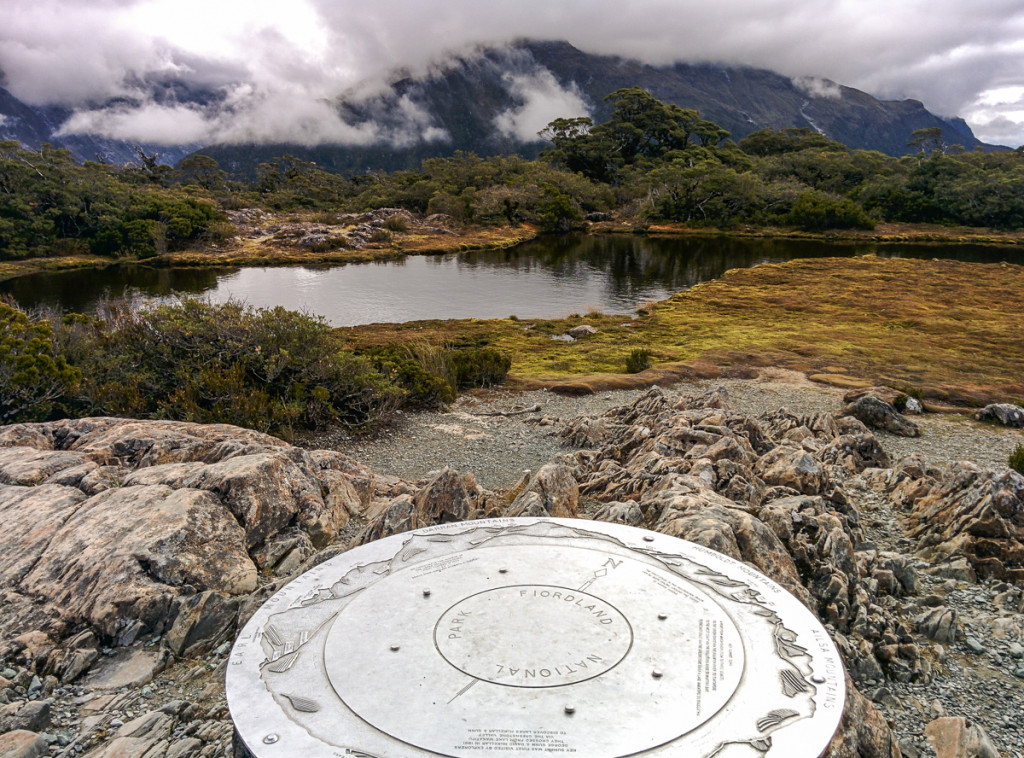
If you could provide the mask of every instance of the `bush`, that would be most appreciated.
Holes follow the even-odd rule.
[[[424,346],[415,347],[395,345],[388,345],[370,350],[367,355],[377,370],[404,391],[403,405],[413,408],[438,408],[454,400],[456,396],[455,384],[447,358],[442,356],[439,348]]]
[[[87,328],[80,322],[64,326],[70,350],[81,359],[85,408],[88,412],[232,424],[288,435],[295,427],[318,428],[334,422],[353,428],[367,428],[397,406],[403,394],[366,360],[343,350],[329,327],[322,320],[281,308],[255,309],[236,303],[215,305],[192,298],[176,304],[143,310],[124,300],[110,302]]]
[[[1024,474],[1024,444],[1020,444],[1009,454],[1008,463],[1009,467],[1013,469],[1019,473]]]
[[[491,387],[504,382],[511,366],[511,358],[494,348],[482,347],[461,349],[453,351],[451,358],[457,388],[462,389],[472,387]]]
[[[56,403],[76,385],[81,376],[79,371],[70,365],[55,345],[53,330],[48,321],[30,318],[24,311],[0,302],[0,424],[47,419],[56,407]]]
[[[800,194],[786,218],[786,222],[805,230],[815,231],[852,228],[873,229],[875,224],[861,207],[848,198],[836,199],[822,192],[813,191]]]
[[[651,354],[647,349],[641,348],[635,348],[626,359],[626,372],[631,374],[643,371],[651,366]]]

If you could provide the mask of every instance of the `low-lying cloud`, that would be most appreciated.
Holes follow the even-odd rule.
[[[503,112],[496,117],[495,124],[500,133],[523,142],[537,141],[539,131],[556,118],[563,117],[590,116],[590,109],[581,94],[574,86],[567,89],[561,86],[549,70],[540,69],[528,75],[505,75],[509,93],[521,104]]]
[[[971,4],[956,0],[877,0],[824,4],[806,0],[720,0],[716,2],[637,0],[627,6],[605,0],[495,0],[398,0],[375,4],[327,0],[217,0],[6,0],[0,39],[0,65],[12,94],[34,104],[59,103],[76,110],[64,129],[139,140],[341,142],[364,144],[382,139],[395,143],[446,138],[414,106],[394,106],[386,124],[344,118],[337,107],[340,98],[369,102],[400,75],[419,76],[480,45],[499,45],[520,38],[566,40],[588,52],[618,55],[650,63],[709,62],[764,67],[797,79],[812,91],[833,92],[825,79],[889,98],[915,97],[941,116],[963,115],[982,138],[1016,145],[1024,142],[1024,120],[1019,103],[993,103],[989,94],[1024,85],[1024,5],[1018,0],[993,0]],[[567,116],[582,104],[541,78],[511,82],[523,104],[502,114],[497,127],[522,139],[556,106]]]

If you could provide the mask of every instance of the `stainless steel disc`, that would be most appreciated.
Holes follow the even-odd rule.
[[[742,756],[819,757],[837,727],[845,696],[843,668],[837,651],[822,626],[795,598],[752,568],[690,543],[622,525],[562,519],[504,519],[445,525],[394,536],[345,553],[300,576],[270,599],[245,626],[232,653],[227,680],[228,700],[239,735],[255,756],[366,756],[381,758],[575,755],[590,758],[644,755],[731,758]]]

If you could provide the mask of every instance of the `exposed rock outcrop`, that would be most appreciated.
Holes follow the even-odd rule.
[[[913,692],[929,683],[948,648],[970,639],[970,655],[993,655],[1024,677],[1024,476],[963,464],[941,470],[912,455],[893,465],[873,433],[857,417],[775,411],[756,418],[735,412],[722,389],[680,399],[655,388],[631,404],[562,424],[561,437],[578,449],[559,455],[507,492],[489,492],[468,472],[445,468],[415,483],[377,475],[339,452],[302,450],[271,437],[234,427],[102,419],[0,427],[0,513],[10,548],[0,552],[0,732],[0,755],[41,755],[53,750],[39,734],[66,718],[67,700],[51,697],[75,686],[78,732],[62,750],[91,757],[223,755],[231,734],[218,683],[236,626],[289,575],[355,544],[429,525],[492,516],[587,517],[645,527],[702,544],[756,567],[791,591],[830,628],[849,672],[844,722],[826,754],[831,758],[893,758],[920,754],[910,742],[902,752],[880,708],[901,706],[945,717],[940,705],[897,700],[896,687]],[[991,577],[991,603],[1004,613],[980,623],[964,615],[964,602],[921,588],[969,583]],[[142,692],[169,676],[171,693],[184,682],[200,682],[217,702],[200,710],[176,696],[150,703]],[[885,519],[870,510],[872,498],[885,499],[905,536],[895,543],[875,542]],[[985,748],[964,723],[958,744],[980,745]]]
[[[287,572],[337,536],[352,514],[363,509],[350,472],[365,473],[343,455],[321,452],[317,457],[267,435],[229,426],[96,418],[0,428],[0,518],[6,526],[5,550],[0,552],[0,655],[30,648],[13,642],[28,629],[38,636],[31,654],[49,661],[43,668],[71,681],[87,668],[99,642],[54,653],[54,644],[84,623],[109,644],[130,644],[138,635],[171,633],[177,653],[230,636],[238,604],[230,599],[256,590],[258,570]]]
[[[853,416],[869,427],[875,429],[881,429],[897,435],[908,437],[917,437],[921,434],[918,426],[904,417],[888,402],[872,395],[865,395],[846,406],[840,413],[845,416]]]

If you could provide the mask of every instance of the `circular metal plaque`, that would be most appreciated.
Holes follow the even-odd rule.
[[[232,652],[227,677],[228,702],[240,737],[257,758],[276,756],[399,758],[436,755],[461,758],[491,756],[609,758],[638,755],[737,758],[744,756],[818,757],[838,726],[845,698],[844,671],[836,648],[814,616],[790,594],[752,568],[692,543],[626,526],[577,520],[527,518],[476,521],[433,527],[391,537],[346,552],[300,576],[267,601],[243,629]]]

